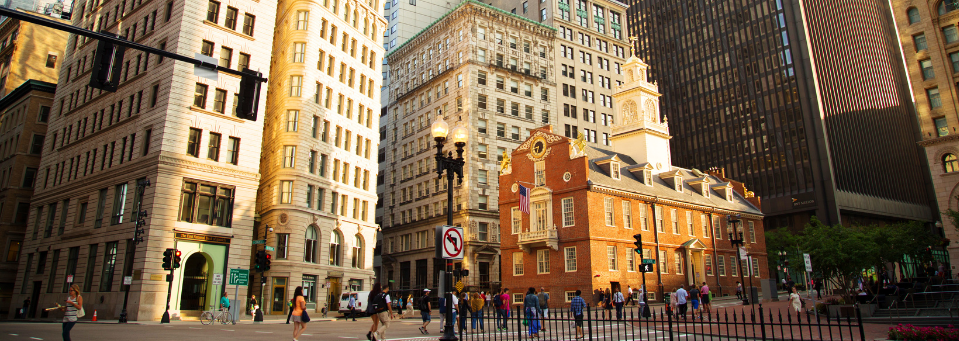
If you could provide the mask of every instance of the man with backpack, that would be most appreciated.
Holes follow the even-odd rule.
[[[420,311],[422,317],[423,325],[419,327],[419,331],[423,334],[429,334],[426,328],[430,323],[431,319],[431,308],[429,298],[430,289],[424,289],[423,294],[419,300],[419,304],[418,307]]]
[[[548,318],[548,306],[549,294],[545,291],[545,287],[541,287],[539,292],[537,296],[539,303],[539,307],[542,313],[542,318]],[[540,323],[541,331],[545,331],[545,323]]]
[[[493,303],[496,309],[497,314],[496,321],[496,330],[506,331],[508,323],[507,322],[508,313],[510,308],[509,297],[509,289],[504,289],[493,298]]]

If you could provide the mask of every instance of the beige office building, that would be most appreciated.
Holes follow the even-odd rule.
[[[384,53],[380,43],[386,23],[379,13],[380,0],[363,2],[329,0],[314,2],[285,2],[279,7],[276,34],[273,44],[274,57],[265,120],[263,157],[259,163],[262,176],[256,211],[261,217],[255,239],[265,239],[273,258],[264,289],[264,313],[286,314],[288,302],[296,286],[303,286],[308,309],[318,312],[324,305],[335,312],[342,292],[370,290],[375,277],[372,270],[373,252],[378,231],[374,216],[376,202],[375,181],[377,173],[376,153],[378,144],[380,67]]]
[[[557,118],[552,131],[570,138],[577,138],[581,132],[587,142],[597,146],[611,146],[610,129],[614,124],[613,88],[622,84],[621,68],[629,56],[630,43],[626,35],[626,4],[612,0],[569,0],[547,1],[525,0],[492,0],[491,5],[555,28],[558,33],[552,51],[555,62],[557,95],[556,108]]]
[[[466,0],[387,56],[393,80],[390,84],[386,123],[381,132],[386,135],[380,157],[380,170],[383,176],[380,195],[382,207],[377,210],[383,229],[381,279],[394,282],[394,290],[418,290],[438,287],[437,272],[444,267],[434,261],[433,228],[447,223],[447,205],[453,205],[455,225],[462,226],[466,233],[465,259],[455,267],[471,270],[464,282],[467,286],[490,290],[499,286],[499,220],[496,201],[498,164],[504,153],[516,147],[529,134],[529,130],[556,121],[555,103],[558,99],[555,82],[553,52],[556,31],[552,28],[482,3]],[[443,118],[452,126],[463,123],[471,132],[463,156],[466,161],[463,182],[448,189],[445,178],[439,179],[435,172],[435,143],[430,133],[430,125],[438,116]],[[447,191],[454,191],[454,203],[447,203]],[[454,151],[454,147],[448,142],[444,151]]]
[[[31,79],[46,82],[56,82],[64,54],[64,43],[69,35],[65,32],[8,17],[4,17],[0,23],[0,98],[5,96]],[[19,9],[18,11],[39,16],[49,20],[66,23],[70,21]]]
[[[45,314],[33,307],[49,307],[62,300],[70,283],[81,286],[88,315],[97,310],[99,319],[117,319],[123,307],[125,276],[130,281],[129,320],[159,320],[165,308],[168,286],[160,261],[166,248],[178,248],[182,253],[182,266],[173,272],[170,312],[173,318],[194,316],[216,304],[224,285],[214,285],[214,278],[227,273],[229,268],[249,268],[259,174],[265,96],[259,104],[261,118],[255,122],[239,119],[233,114],[240,78],[220,72],[214,80],[195,75],[193,65],[127,48],[122,63],[121,82],[115,93],[88,88],[97,41],[71,35],[67,42],[32,203],[13,298],[14,305],[28,298],[34,303],[28,315],[42,318]],[[269,74],[277,1],[247,0],[187,2],[179,1],[86,1],[73,5],[72,25],[114,32],[131,41],[192,57],[198,53],[218,59],[220,65],[238,70],[246,67]],[[139,211],[147,212],[144,241],[136,245],[132,241]],[[246,290],[240,290],[238,301],[246,301]]]
[[[893,0],[892,5],[893,13],[899,32],[899,40],[902,44],[902,54],[905,60],[912,89],[922,140],[919,144],[925,149],[940,214],[938,218],[944,237],[954,241],[959,240],[959,229],[945,213],[949,210],[959,211],[959,62],[959,4],[958,0],[931,1],[913,1]],[[952,274],[956,272],[959,264],[959,243],[953,242],[946,247],[947,255],[936,248],[932,254],[937,261],[948,261],[951,265]]]

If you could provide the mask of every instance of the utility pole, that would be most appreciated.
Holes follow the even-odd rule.
[[[140,201],[136,208],[137,214],[137,218],[135,222],[135,235],[133,239],[133,247],[127,250],[128,255],[132,253],[134,256],[127,257],[130,259],[134,259],[136,247],[145,240],[143,237],[145,225],[145,219],[148,214],[146,210],[142,210],[142,199],[145,188],[150,186],[150,180],[145,178],[137,180],[136,199]],[[129,295],[132,284],[132,279],[131,283],[125,286],[125,291],[123,305],[118,323],[128,323],[128,315],[127,310]]]

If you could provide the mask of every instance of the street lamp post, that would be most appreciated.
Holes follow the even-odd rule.
[[[729,238],[732,246],[736,248],[737,252],[737,260],[739,265],[739,269],[740,277],[742,285],[746,284],[744,280],[744,273],[745,271],[742,266],[742,256],[740,247],[744,245],[744,241],[743,234],[741,230],[736,228],[736,223],[742,223],[738,216],[729,216],[729,222],[733,224],[733,228],[738,232],[738,239],[734,239],[737,233],[729,232]],[[743,305],[750,305],[748,293],[744,289],[743,294]]]
[[[457,125],[451,132],[448,125],[439,115],[432,125],[431,129],[436,145],[436,172],[441,178],[446,172],[447,186],[447,225],[453,225],[453,196],[454,176],[458,177],[459,183],[462,183],[464,162],[463,153],[468,137],[468,131],[463,125]],[[453,293],[451,289],[453,280],[452,271],[453,265],[452,261],[446,261],[446,295],[446,322],[443,335],[439,340],[444,341],[454,341],[458,340],[454,331],[453,318]],[[451,151],[444,155],[443,148],[449,133],[452,133],[451,139],[456,149],[457,156],[454,158]]]

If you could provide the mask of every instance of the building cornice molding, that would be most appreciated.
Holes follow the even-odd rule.
[[[700,211],[709,213],[713,213],[727,215],[738,214],[747,219],[762,220],[763,215],[756,215],[748,212],[731,210],[673,200],[650,195],[646,195],[639,193],[627,191],[601,185],[592,184],[590,189],[599,192],[645,200],[655,204],[661,204]]]
[[[169,166],[211,173],[238,178],[245,178],[248,180],[258,181],[260,178],[260,174],[256,173],[243,171],[220,166],[216,166],[203,163],[165,155],[159,155],[158,160],[158,164],[162,166]]]

